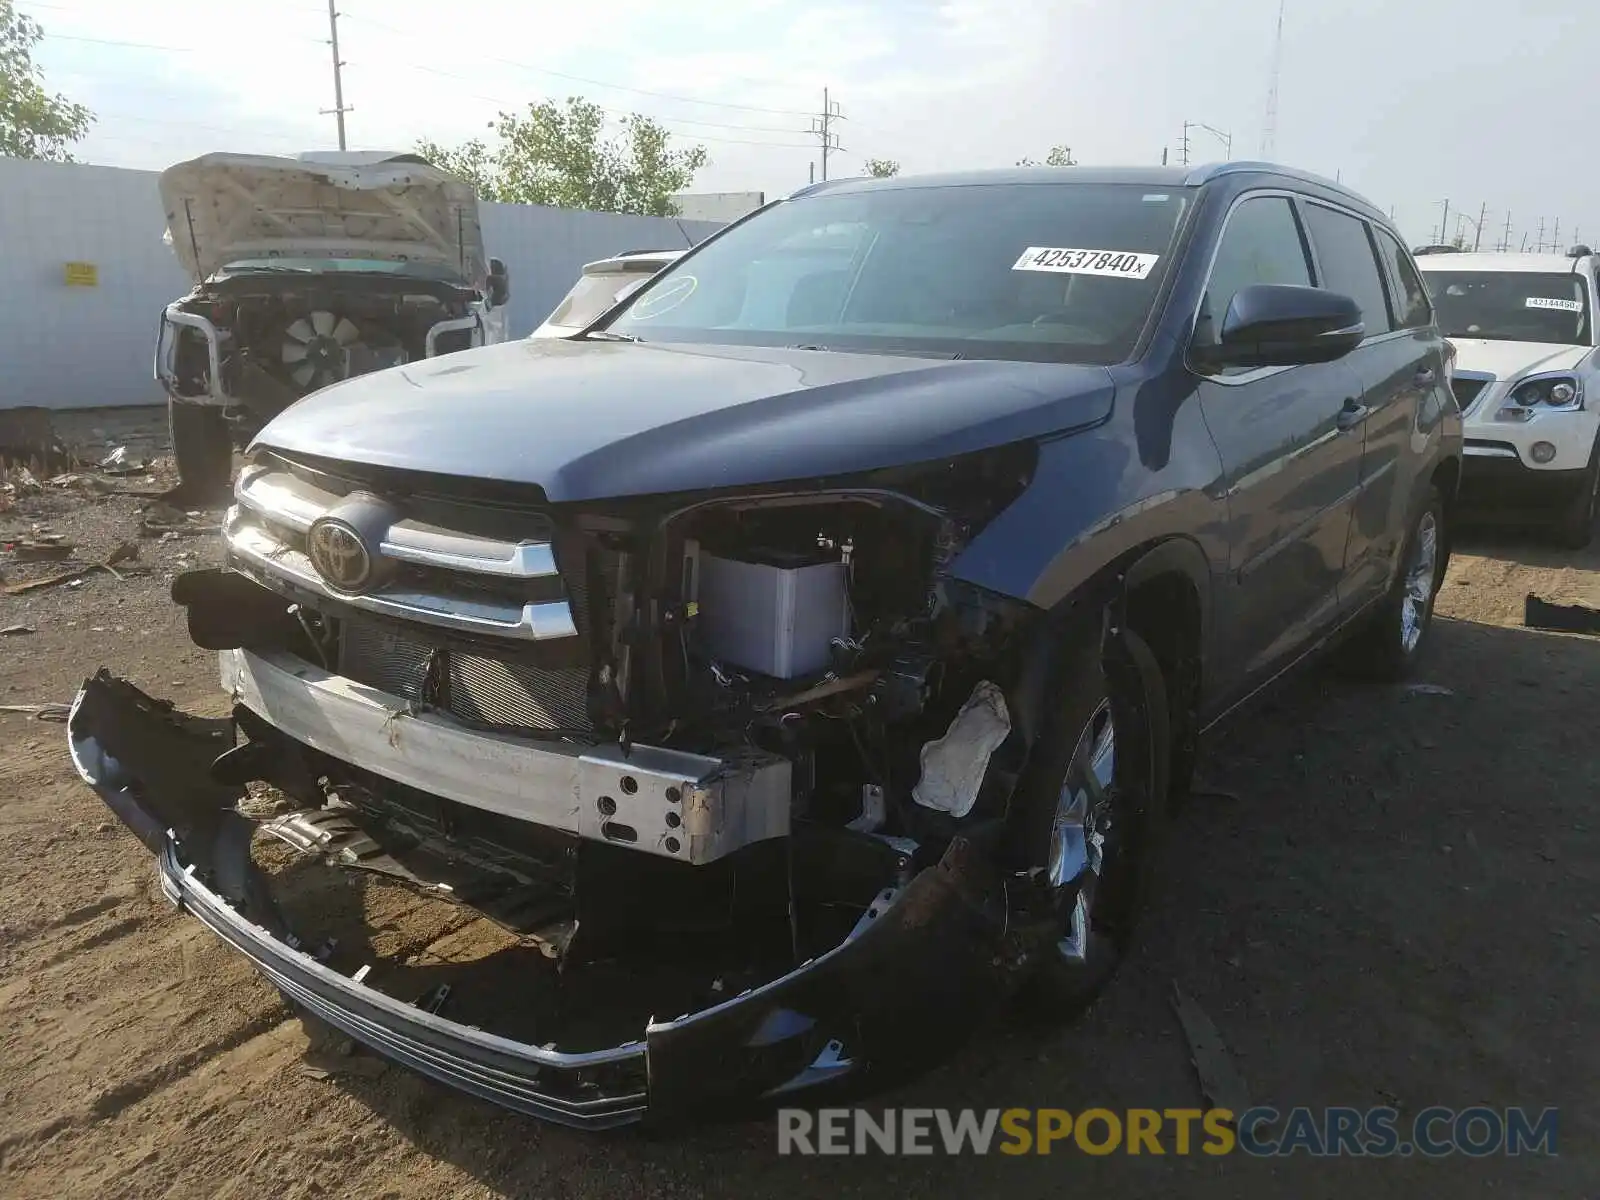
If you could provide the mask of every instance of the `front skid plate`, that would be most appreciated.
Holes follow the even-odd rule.
[[[788,1095],[929,1062],[950,1048],[1012,989],[1027,957],[1016,937],[1005,937],[1004,889],[980,854],[958,839],[940,863],[922,872],[836,948],[773,981],[701,1012],[650,1024],[639,1039],[597,1052],[567,1053],[512,1041],[443,1018],[346,977],[301,950],[280,916],[248,851],[254,824],[233,809],[243,790],[211,781],[209,763],[235,743],[232,722],[191,718],[103,671],[84,683],[67,726],[71,756],[81,776],[155,854],[164,892],[252,961],[287,998],[362,1044],[433,1079],[519,1112],[575,1127],[602,1128]]]

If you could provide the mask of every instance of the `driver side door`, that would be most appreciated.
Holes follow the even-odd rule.
[[[1218,695],[1238,700],[1292,662],[1337,624],[1348,537],[1362,470],[1362,430],[1340,414],[1359,405],[1362,392],[1359,376],[1344,362],[1336,361],[1288,367],[1228,368],[1202,377],[1198,390],[1201,408],[1222,461],[1230,548],[1227,603],[1219,603]],[[1226,218],[1195,325],[1196,342],[1214,343],[1234,294],[1257,283],[1314,286],[1316,274],[1295,201],[1284,193],[1255,193],[1238,200]]]

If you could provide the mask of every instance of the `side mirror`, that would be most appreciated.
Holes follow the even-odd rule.
[[[501,307],[509,301],[510,291],[509,272],[503,260],[491,257],[488,263],[489,271],[487,283],[487,294],[492,307]]]
[[[1246,287],[1234,295],[1222,323],[1218,345],[1199,348],[1198,360],[1210,367],[1246,367],[1291,366],[1334,361],[1356,348],[1366,336],[1359,306],[1351,297],[1315,287],[1259,284]]]

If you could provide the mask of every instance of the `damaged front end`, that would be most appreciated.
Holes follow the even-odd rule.
[[[158,857],[165,892],[252,960],[292,1002],[376,1051],[457,1088],[535,1116],[590,1128],[704,1111],[878,1079],[934,1059],[1012,992],[1061,930],[1017,853],[1010,803],[1038,730],[1052,643],[1045,613],[955,581],[946,569],[975,529],[1026,484],[1032,453],[1010,449],[839,485],[586,506],[570,513],[517,489],[457,491],[440,479],[265,455],[243,472],[227,526],[227,567],[181,577],[173,587],[198,645],[219,651],[231,719],[191,718],[103,672],[85,684],[69,724],[74,761],[85,778]],[[446,912],[399,937],[351,892],[319,883],[322,864],[361,871],[412,902]],[[267,783],[288,800],[263,819],[240,811],[249,783]]]

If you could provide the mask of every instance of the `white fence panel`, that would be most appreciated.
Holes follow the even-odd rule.
[[[163,241],[164,220],[154,172],[84,165],[35,162],[0,157],[0,408],[35,405],[56,409],[159,403],[163,398],[152,376],[152,355],[160,310],[189,289],[190,282]],[[584,263],[626,250],[674,248],[695,243],[720,227],[717,223],[490,203],[481,215],[488,252],[506,261],[513,282],[509,330],[514,337],[529,333],[557,305]],[[68,263],[93,266],[92,284],[80,270],[69,275]]]

